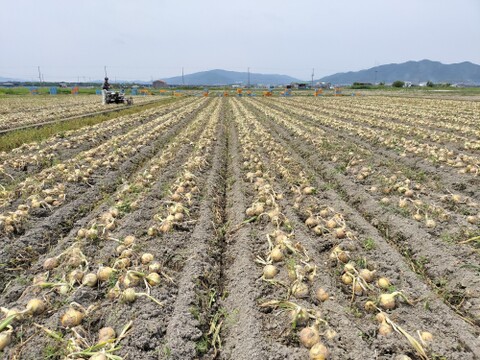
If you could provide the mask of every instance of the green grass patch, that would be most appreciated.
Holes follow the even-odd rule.
[[[0,134],[0,151],[9,151],[26,143],[39,142],[55,135],[61,135],[66,131],[75,130],[85,127],[90,126],[115,118],[122,116],[129,115],[141,112],[147,109],[166,105],[178,100],[178,98],[165,98],[160,101],[155,103],[137,107],[129,108],[110,113],[101,114],[78,119],[74,119],[46,125],[17,130],[2,134]]]

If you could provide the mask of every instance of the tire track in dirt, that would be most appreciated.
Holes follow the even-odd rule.
[[[394,312],[405,322],[418,325],[423,324],[423,328],[435,329],[434,333],[442,336],[442,342],[436,344],[440,353],[448,354],[455,346],[455,339],[459,339],[465,350],[460,350],[456,355],[451,354],[454,359],[477,358],[470,355],[480,353],[480,349],[477,339],[477,329],[466,323],[458,317],[440,300],[425,288],[425,284],[419,281],[409,268],[395,248],[388,244],[372,225],[367,222],[360,214],[346,203],[333,191],[324,191],[322,197],[330,200],[330,202],[336,204],[340,211],[346,214],[349,224],[364,237],[372,238],[377,246],[368,252],[368,257],[375,260],[376,267],[392,279],[396,279],[400,276],[397,283],[402,283],[402,287],[414,292],[422,300],[428,299],[429,315],[421,314],[422,310],[414,310],[408,307],[404,308],[399,308]],[[257,119],[266,124],[266,128],[273,132],[280,143],[285,144],[286,148],[292,148],[282,137],[278,125],[270,120],[266,120],[264,115],[257,110],[253,110]],[[306,169],[312,169],[311,165],[299,154],[292,150],[292,156]],[[320,173],[316,173],[313,178],[318,189],[328,188]],[[366,253],[362,249],[358,249],[360,253]]]

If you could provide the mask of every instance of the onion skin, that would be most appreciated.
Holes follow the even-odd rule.
[[[374,278],[374,272],[367,269],[361,269],[359,273],[359,275],[365,282],[369,283],[373,282]]]
[[[299,336],[299,340],[301,344],[307,348],[311,348],[314,345],[320,341],[320,337],[319,333],[317,329],[313,327],[305,327],[300,331]]]

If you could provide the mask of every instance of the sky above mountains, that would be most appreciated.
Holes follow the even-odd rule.
[[[203,0],[166,1],[162,0],[84,0],[77,2],[61,0],[21,0],[13,1],[1,0],[0,22],[4,31],[0,31],[0,76],[27,79],[38,79],[38,65],[45,81],[84,81],[103,78],[105,64],[111,79],[144,80],[164,78],[181,75],[183,66],[185,74],[217,68],[250,72],[284,74],[306,80],[311,78],[313,67],[317,78],[339,72],[365,69],[377,65],[429,58],[446,64],[467,61],[479,64],[480,18],[480,0],[343,0],[339,1],[311,0],[286,1],[282,0],[243,1]]]

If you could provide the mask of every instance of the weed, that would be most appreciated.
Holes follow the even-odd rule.
[[[364,249],[368,251],[375,249],[375,245],[376,247],[374,240],[372,238],[368,238],[364,240],[363,245]]]

